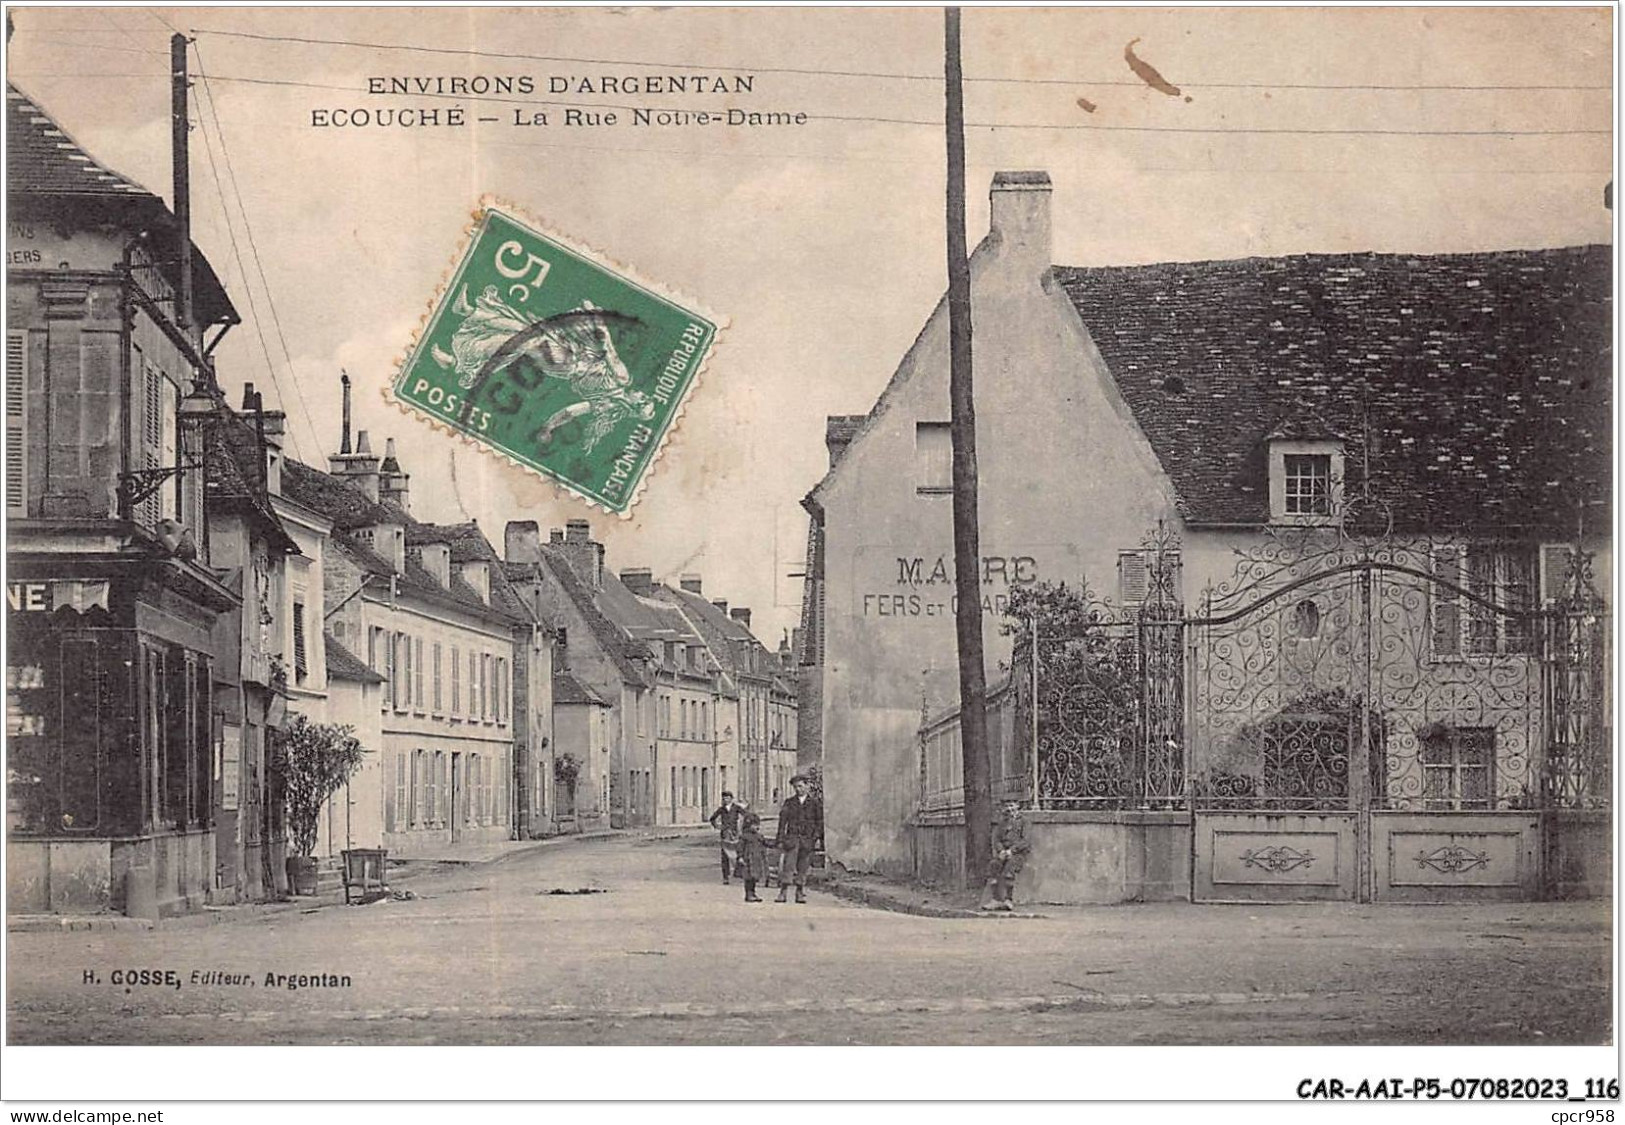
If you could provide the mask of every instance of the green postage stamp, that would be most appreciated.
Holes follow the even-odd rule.
[[[629,276],[590,251],[570,245],[491,205],[479,212],[466,249],[393,384],[393,398],[613,513],[628,515],[717,339],[719,322]]]

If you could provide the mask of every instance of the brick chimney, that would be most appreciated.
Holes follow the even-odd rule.
[[[867,415],[831,415],[826,417],[826,447],[828,451],[830,468],[837,463],[857,431],[866,419]]]
[[[549,545],[562,545],[564,541],[564,533],[562,529],[554,528],[550,530]]]
[[[534,521],[510,521],[505,524],[504,545],[504,560],[511,563],[537,563],[540,559],[540,526]]]
[[[731,618],[735,621],[739,623],[748,631],[751,625],[751,610],[746,607],[735,607],[728,611]]]
[[[371,501],[377,502],[380,498],[379,485],[379,459],[371,451],[368,431],[362,430],[357,433],[355,451],[349,454],[338,454],[330,457],[330,472],[364,491]]]
[[[619,573],[620,580],[632,593],[641,597],[651,597],[653,592],[652,569],[639,567],[622,569]]]
[[[696,573],[688,572],[680,575],[679,584],[681,590],[696,595],[702,595],[702,576]]]
[[[379,467],[379,494],[382,501],[394,503],[404,511],[409,511],[409,475],[402,472],[396,453],[395,438],[386,438],[386,448],[384,457]]]
[[[1024,268],[1029,266],[1041,273],[1049,269],[1052,262],[1051,202],[1052,185],[1048,173],[1041,171],[1002,171],[995,174],[990,193],[990,236],[999,243],[1001,256],[1016,258]]]
[[[724,599],[712,599],[712,604],[726,615],[729,611],[728,601]]]
[[[558,543],[568,564],[579,579],[592,590],[599,590],[602,586],[604,551],[603,545],[591,539],[590,524],[585,519],[574,519],[567,522],[562,543]]]

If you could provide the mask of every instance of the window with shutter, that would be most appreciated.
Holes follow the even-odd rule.
[[[416,709],[421,711],[424,705],[424,642],[422,638],[416,638],[413,643],[413,704]]]
[[[433,645],[432,655],[433,665],[432,704],[433,712],[438,715],[443,711],[442,675],[442,644],[436,641]]]
[[[304,604],[295,601],[292,608],[293,659],[296,682],[302,682],[307,676],[307,661],[305,631]]]
[[[450,654],[451,690],[450,710],[454,717],[460,715],[461,705],[461,676],[460,649],[456,646],[452,646]]]
[[[1149,576],[1146,556],[1143,551],[1135,550],[1119,552],[1118,562],[1119,576],[1119,601],[1122,606],[1137,606],[1143,604],[1147,598]]]
[[[149,470],[155,470],[162,465],[162,385],[164,381],[161,371],[152,362],[145,362],[143,373],[143,385],[142,466]],[[155,491],[141,502],[135,519],[148,528],[154,528],[161,517],[160,513],[161,501],[159,492]]]
[[[6,347],[5,428],[5,480],[6,506],[9,513],[25,515],[27,504],[27,419],[26,373],[27,369],[27,334],[23,331],[7,331]]]

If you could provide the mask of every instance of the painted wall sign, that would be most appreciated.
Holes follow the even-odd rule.
[[[852,612],[856,617],[868,620],[918,619],[951,621],[956,611],[958,595],[952,551],[923,550],[916,546],[859,548],[854,557],[854,594]],[[1069,545],[1049,545],[983,553],[979,563],[981,608],[984,615],[1003,616],[1013,590],[1044,580],[1076,582],[1080,574],[1077,549]]]

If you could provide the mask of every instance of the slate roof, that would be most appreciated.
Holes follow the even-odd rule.
[[[27,199],[59,202],[70,208],[72,217],[85,223],[101,217],[167,231],[175,229],[175,218],[157,194],[100,163],[29,96],[8,81],[6,95],[6,173],[8,202],[14,209],[17,202]],[[206,257],[194,247],[194,300],[203,323],[239,323],[240,318]],[[160,253],[155,257],[177,257]]]
[[[589,704],[608,707],[610,705],[588,686],[582,683],[566,670],[555,668],[552,679],[552,695],[555,704]]]
[[[260,486],[262,458],[257,434],[248,420],[222,404],[211,422],[205,425],[204,458],[207,502],[222,509],[239,511],[257,523],[274,549],[298,555],[299,550],[268,501]]]
[[[406,524],[405,537],[407,547],[420,546],[426,543],[445,543],[449,548],[449,555],[453,564],[474,561],[484,561],[488,563],[491,604],[512,618],[529,621],[533,615],[510,582],[507,568],[475,521],[446,525],[428,524],[413,520]],[[450,584],[476,601],[479,595],[454,571]]]
[[[664,585],[656,586],[659,596],[678,605],[705,637],[708,646],[730,676],[746,675],[760,679],[767,675],[765,663],[760,670],[753,670],[746,653],[759,649],[765,655],[765,647],[740,623],[722,611],[702,595]]]
[[[1443,255],[1375,254],[1314,255],[1055,271],[1176,489],[1185,516],[1192,524],[1260,524],[1268,519],[1265,435],[1304,437],[1317,430],[1345,436],[1346,491],[1359,491],[1368,453],[1372,494],[1393,505],[1397,529],[1518,528],[1573,535],[1578,498],[1588,501],[1587,527],[1606,526],[1611,478],[1611,247],[1585,247]]]
[[[338,679],[371,683],[385,683],[384,677],[372,670],[361,660],[347,649],[329,633],[324,633],[326,652],[327,671],[329,679]]]
[[[382,524],[410,524],[410,517],[397,506],[373,501],[358,487],[326,472],[289,458],[284,464],[282,489],[285,496],[332,519],[336,529],[350,531]]]
[[[337,477],[292,459],[283,464],[283,495],[333,520],[335,527],[330,542],[362,570],[385,579],[395,572],[391,563],[353,533],[360,529],[386,523],[405,525],[410,539],[414,526],[420,537],[444,533],[456,539],[464,525],[451,525],[451,531],[415,521],[396,505],[373,502],[361,489]],[[506,626],[530,621],[529,614],[508,585],[499,565],[492,566],[493,602],[487,603],[455,573],[448,586],[443,586],[417,562],[409,557],[398,579],[400,591],[474,613]]]
[[[593,593],[572,570],[561,552],[544,545],[541,552],[542,564],[570,600],[584,620],[594,639],[614,664],[625,682],[642,687],[648,686],[650,681],[637,657],[648,654],[646,646],[633,641],[606,613]],[[606,567],[603,574],[603,585],[620,587],[627,599],[636,600]]]

